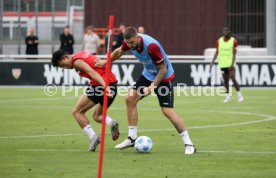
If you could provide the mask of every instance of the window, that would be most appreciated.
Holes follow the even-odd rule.
[[[264,47],[265,45],[265,0],[228,0],[228,23],[231,28],[233,34],[241,45],[249,45],[253,47]]]

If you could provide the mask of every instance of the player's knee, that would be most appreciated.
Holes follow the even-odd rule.
[[[77,108],[74,108],[72,111],[72,115],[75,117],[80,114],[81,114],[85,113],[81,110]]]
[[[95,112],[94,112],[92,116],[93,118],[96,122],[100,122],[101,121],[100,116],[100,115]]]
[[[236,81],[235,76],[231,76],[230,78],[232,81]]]
[[[228,81],[229,79],[229,77],[223,77],[224,81]]]
[[[72,115],[75,117],[79,114],[79,110],[78,112],[77,108],[74,108],[72,111]]]
[[[127,104],[135,104],[135,100],[133,96],[127,95],[125,98],[126,105]]]
[[[171,113],[171,108],[161,108],[162,112],[166,117],[170,117]]]

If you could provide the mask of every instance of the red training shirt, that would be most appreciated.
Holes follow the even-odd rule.
[[[78,58],[86,63],[101,76],[104,78],[105,78],[106,74],[106,67],[100,68],[94,66],[94,63],[97,58],[97,57],[90,54],[86,52],[81,51],[81,52],[76,53],[73,55],[73,59],[72,63],[74,63]],[[79,71],[77,71],[80,76],[83,77],[90,79],[90,85],[95,86],[99,86],[100,84],[94,80],[90,78],[91,77],[87,74],[83,72]],[[117,80],[114,74],[111,72],[109,76],[109,82],[112,83],[116,83],[117,81]]]

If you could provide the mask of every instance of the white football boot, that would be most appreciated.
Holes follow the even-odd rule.
[[[223,102],[224,103],[229,103],[231,100],[230,96],[226,96]]]
[[[191,155],[196,153],[196,149],[195,145],[193,145],[185,144],[185,154],[187,155]]]
[[[115,146],[115,149],[125,149],[123,148],[133,147],[134,145],[135,139],[133,139],[130,137],[129,137],[121,143]]]
[[[244,100],[243,96],[240,94],[238,94],[238,100],[239,102],[243,102]]]

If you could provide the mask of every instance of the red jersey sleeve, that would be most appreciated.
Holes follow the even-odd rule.
[[[218,49],[219,45],[219,40],[217,40],[216,43],[216,49]]]
[[[234,48],[237,48],[238,44],[237,40],[234,40]]]
[[[147,49],[148,52],[150,56],[153,60],[156,65],[160,64],[164,62],[164,58],[162,54],[158,45],[154,43],[153,43],[149,45]]]
[[[121,47],[122,51],[127,51],[131,49],[127,46],[126,42],[123,41],[123,43]]]

